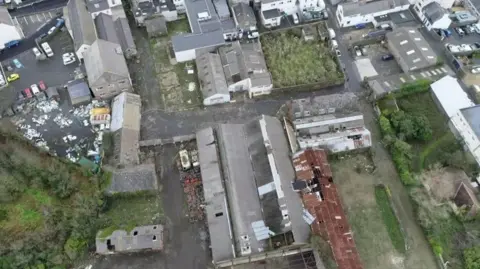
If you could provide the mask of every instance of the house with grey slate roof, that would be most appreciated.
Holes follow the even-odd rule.
[[[109,99],[123,92],[127,92],[132,91],[132,87],[128,67],[121,48],[119,44],[98,38],[87,50],[84,54],[85,67],[87,74],[87,78],[91,89],[95,97],[101,99]]]
[[[416,14],[428,30],[437,29],[448,29],[452,22],[449,16],[449,12],[442,7],[439,3],[434,1],[422,6],[421,0],[414,5],[413,9]]]
[[[97,39],[94,23],[90,14],[87,9],[87,7],[84,0],[69,0],[66,7],[64,7],[63,11],[65,19],[65,24],[73,40],[75,52],[79,59],[84,59],[84,54],[88,49]]]
[[[129,59],[136,55],[137,51],[130,28],[128,24],[128,20],[125,18],[118,18],[114,21],[112,16],[104,13],[100,13],[94,18],[94,22],[98,38],[101,39],[118,44],[121,46],[123,52],[125,57]]]

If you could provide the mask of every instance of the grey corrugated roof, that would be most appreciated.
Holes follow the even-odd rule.
[[[71,28],[75,49],[78,50],[83,44],[90,45],[97,39],[95,27],[91,16],[89,12],[87,11],[85,3],[83,0],[70,0],[67,5],[68,24]]]
[[[194,49],[208,48],[225,44],[225,40],[224,39],[222,30],[219,30],[207,33],[193,34],[186,34],[174,36],[172,38],[172,42],[173,50],[177,52],[189,50]]]
[[[214,6],[211,0],[185,0],[185,5],[188,19],[190,24],[190,28],[192,33],[199,33],[204,32],[201,28],[201,24],[205,23],[198,20],[198,14],[203,12],[207,12],[211,18],[209,21],[217,21],[219,20]]]
[[[230,231],[230,225],[226,194],[221,173],[220,161],[218,156],[215,135],[211,127],[198,131],[196,134],[200,165],[206,208],[206,212],[213,260],[215,262],[226,260],[233,258],[235,254],[232,248],[233,244]]]
[[[235,4],[232,9],[233,11],[233,15],[235,19],[237,26],[241,29],[248,29],[253,26],[256,27],[256,25],[257,21],[254,13],[252,8],[246,3],[240,2],[242,3]]]
[[[119,44],[100,39],[97,39],[86,52],[84,56],[85,67],[90,85],[95,85],[95,83],[100,77],[106,73],[120,77],[129,78],[129,71],[126,62]]]
[[[343,7],[343,16],[346,17],[359,14],[360,15],[366,15],[383,11],[389,10],[399,6],[407,5],[409,4],[408,0],[379,0],[381,1],[361,2],[362,1],[356,2],[351,2],[339,4]]]
[[[402,27],[387,33],[386,35],[390,50],[395,57],[404,71],[407,72],[415,69],[419,69],[431,66],[437,63],[437,56],[428,43],[419,31],[419,30],[413,27]]]
[[[92,13],[101,11],[109,9],[109,5],[107,0],[85,0],[86,5],[88,12]]]
[[[128,23],[128,19],[126,18],[119,18],[113,23],[115,24],[115,28],[119,42],[122,48],[125,52],[128,48],[136,48],[136,47],[130,27]]]
[[[95,17],[94,21],[97,32],[97,34],[98,38],[118,44],[119,42],[115,28],[114,22],[112,16],[106,14],[102,12],[103,13],[101,13]]]
[[[252,226],[252,222],[264,221],[268,228],[277,234],[292,230],[297,243],[308,243],[309,231],[307,223],[303,221],[301,197],[293,191],[290,186],[294,179],[295,175],[289,154],[288,144],[281,124],[278,119],[266,115],[244,124],[223,124],[219,126],[218,131],[219,150],[222,162],[233,228],[235,236],[249,235],[252,253],[263,251],[258,248],[264,248],[266,241],[257,241]],[[259,198],[259,187],[275,186],[265,193]],[[242,247],[240,238],[234,238],[238,250]],[[283,219],[283,213],[287,214],[289,218]],[[275,175],[272,174],[272,169],[276,171]],[[282,209],[289,212],[281,212]]]
[[[216,94],[229,94],[228,88],[223,71],[220,56],[216,54],[206,52],[196,57],[196,63],[199,81],[202,94],[204,98],[210,97]]]
[[[252,87],[255,87],[268,86],[273,84],[271,76],[272,75],[268,72],[264,73],[262,73],[254,74],[250,76],[251,82]]]
[[[478,138],[480,138],[480,105],[476,105],[476,106],[465,108],[460,110],[463,115],[477,137]]]
[[[422,10],[423,13],[429,22],[432,24],[436,21],[442,18],[446,13],[446,12],[441,6],[438,2],[431,2],[423,7]]]
[[[213,3],[217,12],[219,19],[223,20],[226,19],[230,18],[230,13],[227,2],[226,0],[213,0]]]

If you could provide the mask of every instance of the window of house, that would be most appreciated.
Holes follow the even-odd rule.
[[[220,217],[223,216],[223,212],[219,212],[215,214],[216,217]]]

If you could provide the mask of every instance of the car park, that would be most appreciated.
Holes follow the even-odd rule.
[[[55,26],[54,26],[50,28],[47,33],[49,35],[53,34],[55,32],[56,28]]]
[[[32,98],[33,96],[31,91],[30,88],[25,88],[23,92],[25,97],[28,98]]]
[[[32,51],[36,57],[40,57],[42,54],[38,48],[34,47],[32,50]]]
[[[36,84],[32,84],[30,87],[34,95],[35,94],[36,94],[40,92],[39,88]]]
[[[387,55],[383,55],[382,58],[383,61],[388,61],[393,59],[394,58],[392,54],[385,54]]]
[[[75,62],[76,60],[74,53],[70,52],[71,53],[66,53],[62,55],[63,63],[64,65],[68,65]]]
[[[12,74],[11,74],[7,77],[7,81],[10,82],[12,82],[19,79],[20,78],[19,74],[15,73]]]
[[[47,89],[47,88],[43,80],[41,81],[39,81],[38,85],[41,90],[44,91]]]

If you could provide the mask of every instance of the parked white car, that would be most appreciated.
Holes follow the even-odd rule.
[[[56,29],[56,28],[54,25],[52,28],[51,27],[47,33],[49,35],[53,34]]]
[[[34,47],[32,50],[34,54],[36,57],[40,57],[42,54],[38,48]]]
[[[71,53],[66,53],[62,55],[62,57],[64,65],[68,65],[75,62],[76,60],[74,53],[70,52]]]
[[[40,90],[37,84],[32,84],[30,87],[32,91],[32,92],[34,95],[40,92]]]

